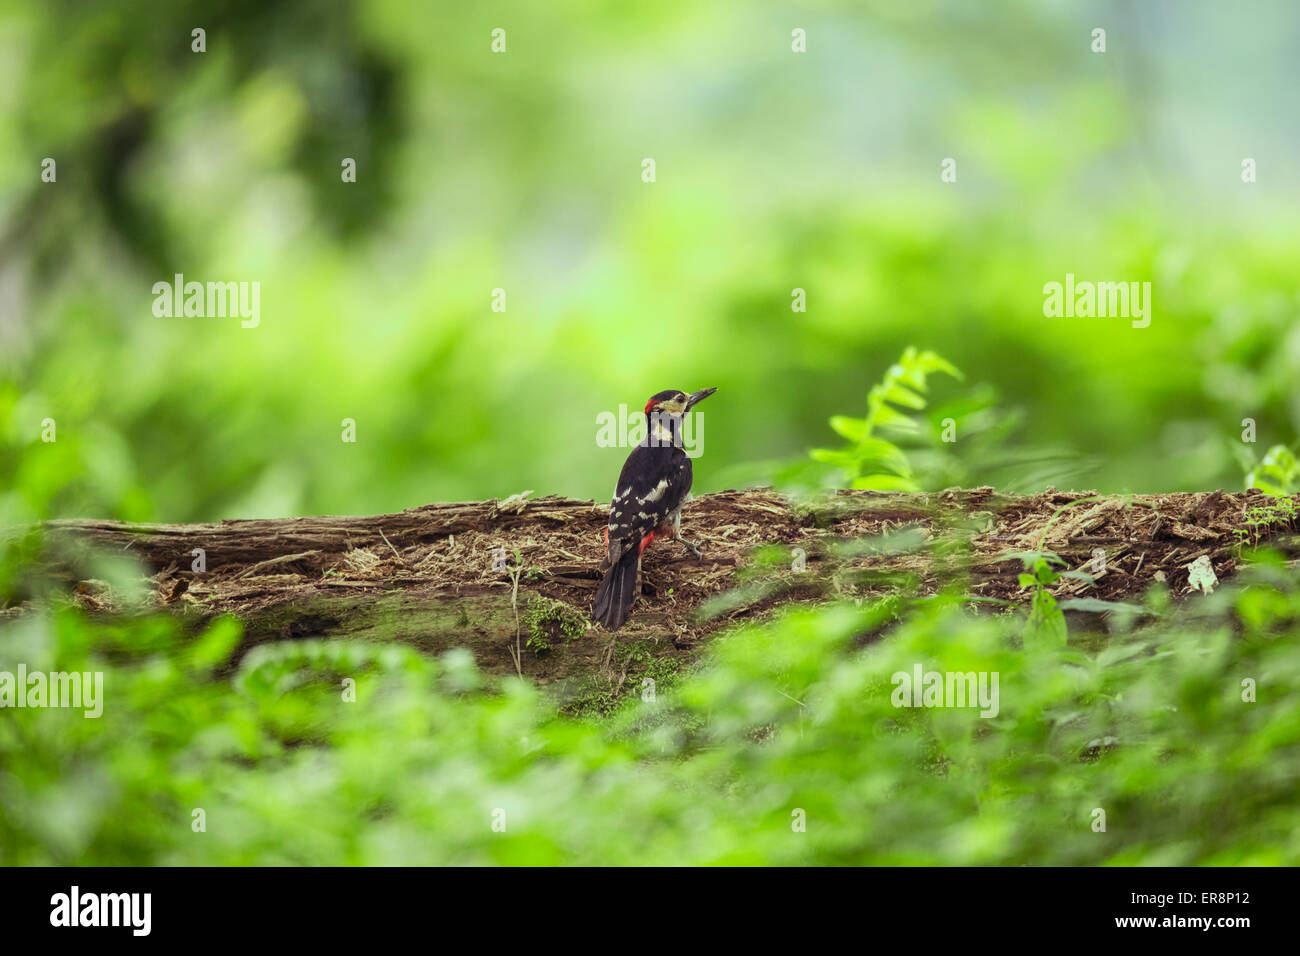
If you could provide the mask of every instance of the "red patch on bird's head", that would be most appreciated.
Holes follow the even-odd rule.
[[[668,400],[685,401],[685,394],[677,390],[670,389],[659,392],[652,396],[647,402],[644,408],[644,412],[647,416],[651,415],[653,407]]]

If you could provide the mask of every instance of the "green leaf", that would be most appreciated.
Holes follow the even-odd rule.
[[[927,373],[942,372],[960,380],[964,380],[964,375],[956,367],[933,351],[928,350],[918,355],[916,361],[918,367]]]
[[[884,397],[890,402],[917,410],[923,410],[926,406],[926,400],[920,395],[901,384],[893,383],[884,391]],[[918,388],[924,388],[923,382]]]
[[[854,452],[859,466],[865,463],[880,464],[905,477],[910,477],[912,473],[910,464],[902,450],[892,443],[882,439],[870,438],[858,444]]]
[[[819,448],[810,451],[810,456],[816,461],[841,467],[851,468],[856,466],[860,458],[853,450]]]
[[[872,416],[872,426],[894,429],[906,433],[915,433],[919,431],[919,425],[916,420],[900,412],[888,405],[881,405]]]
[[[837,415],[828,420],[831,428],[844,438],[854,443],[861,442],[868,435],[868,423],[866,419]]]
[[[1025,647],[1065,647],[1068,639],[1068,632],[1063,612],[1058,608],[1055,598],[1045,589],[1035,591],[1032,599],[1031,610],[1024,635]]]
[[[231,617],[222,617],[214,621],[204,634],[191,646],[188,656],[190,665],[196,670],[207,671],[227,661],[243,637],[243,625],[238,619]]]
[[[1283,445],[1278,445],[1271,447],[1258,466],[1247,475],[1245,483],[1247,488],[1255,488],[1273,496],[1288,496],[1300,490],[1300,463],[1291,449]]]

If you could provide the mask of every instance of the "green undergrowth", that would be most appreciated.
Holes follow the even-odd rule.
[[[1293,864],[1300,861],[1300,700],[1300,596],[1293,567],[1265,554],[1229,585],[1169,608],[1162,593],[1150,596],[1147,616],[1122,618],[1106,639],[1028,640],[1024,613],[973,613],[957,593],[919,601],[844,602],[780,609],[771,620],[726,631],[689,667],[633,642],[611,661],[619,690],[566,708],[526,680],[487,681],[464,651],[431,658],[409,647],[322,638],[257,646],[229,676],[218,676],[241,638],[239,623],[222,619],[195,640],[165,616],[104,623],[56,601],[0,625],[0,670],[103,672],[105,706],[97,719],[71,709],[6,709],[0,729],[0,862],[7,864],[271,864],[528,863]],[[997,707],[899,706],[899,678],[919,673],[998,675]]]

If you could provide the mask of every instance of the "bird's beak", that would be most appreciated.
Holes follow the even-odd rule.
[[[688,398],[686,404],[686,410],[690,410],[695,405],[718,390],[715,386],[714,388],[708,388],[692,393]]]

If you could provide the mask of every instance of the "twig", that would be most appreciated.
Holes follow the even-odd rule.
[[[518,676],[523,678],[521,663],[522,654],[520,625],[517,604],[519,578],[522,571],[522,565],[517,564],[514,569],[512,577],[513,583],[511,598],[511,604],[514,615],[516,630],[516,639],[514,647],[509,648]]]
[[[394,554],[403,565],[408,564],[397,550],[391,543],[384,532],[382,528],[379,529],[380,534],[384,541],[394,553]]]

